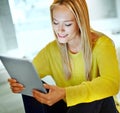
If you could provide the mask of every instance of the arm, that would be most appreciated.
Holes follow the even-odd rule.
[[[115,48],[112,41],[110,39],[104,38],[103,39],[101,38],[94,49],[93,54],[93,58],[96,58],[92,60],[96,64],[94,64],[91,71],[94,71],[96,74],[96,78],[93,78],[92,81],[85,81],[80,84],[80,85],[68,87],[66,89],[66,98],[68,106],[74,105],[79,103],[90,102],[97,100],[99,100],[107,97],[112,96],[118,93],[119,89],[119,84],[120,76],[119,74],[118,63]]]

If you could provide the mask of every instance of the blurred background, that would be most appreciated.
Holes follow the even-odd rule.
[[[49,7],[53,0],[0,0],[0,55],[5,55],[17,57],[21,57],[19,58],[26,57],[32,59],[37,53],[39,51],[49,42],[53,40],[54,38],[51,25]],[[119,8],[120,4],[120,0],[86,0],[88,4],[88,6],[90,17],[91,27],[108,35],[115,43],[116,49],[118,54],[120,54],[120,10]],[[21,96],[20,94],[13,94],[10,90],[7,80],[9,77],[8,73],[6,71],[1,63],[0,64],[0,113],[24,113],[24,109],[22,101]],[[44,79],[51,84],[53,84],[53,82],[50,77],[48,77]],[[119,60],[120,59],[120,55],[118,55]]]

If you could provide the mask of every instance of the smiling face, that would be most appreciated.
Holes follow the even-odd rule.
[[[75,42],[76,40],[80,40],[80,31],[77,23],[75,18],[73,14],[66,6],[62,5],[59,5],[55,6],[52,13],[53,13],[53,18],[52,16],[53,20],[53,29],[57,37],[59,43],[69,43],[67,44]]]

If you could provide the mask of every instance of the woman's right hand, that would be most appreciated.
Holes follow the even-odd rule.
[[[9,78],[8,81],[11,89],[13,93],[19,93],[25,89],[26,88],[15,79],[11,78]]]

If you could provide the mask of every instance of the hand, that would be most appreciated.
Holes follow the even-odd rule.
[[[24,91],[24,86],[22,84],[18,83],[16,79],[9,78],[11,79],[8,79],[9,84],[11,89],[13,93],[20,93],[23,89]]]
[[[61,87],[46,84],[44,84],[44,87],[50,91],[46,94],[42,93],[41,92],[37,90],[33,90],[33,97],[40,102],[44,104],[46,104],[50,106],[51,106],[60,100],[65,98],[65,89],[63,88],[59,88]]]

